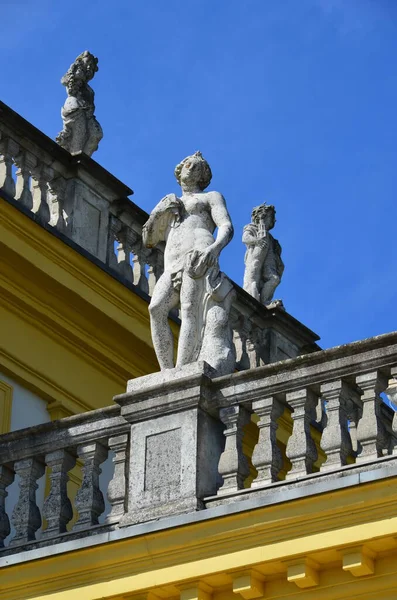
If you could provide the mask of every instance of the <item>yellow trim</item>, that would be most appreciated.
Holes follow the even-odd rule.
[[[11,427],[12,401],[13,393],[13,387],[4,381],[0,380],[0,434],[6,433],[10,431]]]

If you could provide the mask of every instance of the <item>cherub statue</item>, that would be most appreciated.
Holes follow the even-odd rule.
[[[279,243],[269,232],[274,226],[276,221],[275,216],[275,207],[265,203],[254,208],[251,216],[252,222],[244,227],[242,241],[246,245],[244,282],[243,286],[246,291],[263,304],[269,305],[273,298],[274,293],[281,280],[284,269],[284,264],[281,258],[281,247]],[[278,304],[282,304],[280,300]]]
[[[222,195],[214,191],[205,191],[212,178],[210,166],[199,151],[181,161],[175,169],[175,176],[182,189],[181,198],[172,193],[164,197],[153,210],[143,229],[143,244],[150,248],[162,241],[166,242],[164,258],[164,272],[156,284],[149,308],[153,343],[161,370],[174,368],[173,349],[173,337],[167,320],[170,310],[180,305],[181,321],[176,366],[180,366],[199,360],[205,360],[221,374],[234,370],[235,357],[229,320],[230,305],[235,294],[233,284],[219,269],[218,259],[222,249],[229,243],[233,235],[233,227]],[[217,236],[213,235],[217,227]]]
[[[61,112],[63,123],[63,130],[58,134],[56,141],[64,148],[73,154],[83,152],[90,157],[97,149],[99,143],[103,136],[102,128],[94,116],[94,92],[88,84],[98,70],[98,59],[87,51],[79,55],[60,81],[66,88],[67,98]]]

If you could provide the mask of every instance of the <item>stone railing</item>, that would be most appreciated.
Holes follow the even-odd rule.
[[[42,526],[43,519],[47,520],[47,527],[40,537],[42,541],[65,534],[68,523],[72,520],[73,511],[67,488],[68,474],[78,461],[82,466],[82,481],[74,501],[79,516],[72,529],[71,534],[98,526],[98,517],[105,511],[105,502],[99,483],[100,465],[105,462],[109,450],[113,451],[114,474],[106,492],[111,509],[106,519],[107,526],[117,523],[125,511],[125,473],[129,426],[121,416],[118,405],[102,409],[10,433],[0,439],[0,547],[10,533],[10,520],[15,532],[9,544],[10,548],[23,545],[36,539],[36,533]],[[6,488],[12,484],[16,474],[19,478],[19,498],[12,511],[11,520],[6,512]],[[43,506],[39,508],[36,503],[37,482],[46,472],[49,476],[50,490]]]
[[[149,300],[155,285],[163,271],[164,257],[162,248],[146,249],[142,243],[142,227],[149,216],[128,198],[132,191],[92,159],[83,154],[73,156],[0,101],[0,195],[66,242],[71,242],[78,251],[83,251],[88,258],[93,257],[98,263],[125,282],[133,285],[135,290]],[[318,349],[316,342],[319,337],[280,308],[267,309],[236,285],[236,293],[231,315],[236,351],[236,368],[240,370],[258,366]]]
[[[177,514],[206,509],[214,505],[244,500],[255,494],[267,494],[275,486],[309,486],[323,478],[339,478],[351,473],[397,466],[397,430],[394,411],[382,401],[381,395],[397,375],[397,332],[222,377],[214,377],[213,370],[204,363],[188,365],[182,369],[154,374],[130,381],[126,393],[114,399],[118,405],[0,436],[0,540],[9,536],[10,519],[16,532],[3,552],[10,553],[100,532]],[[107,491],[111,509],[103,525],[98,525],[98,518],[105,508],[99,481],[100,466],[106,458],[109,449],[113,451],[114,472]],[[74,502],[78,517],[71,531],[65,531],[72,518],[72,508],[67,489],[68,474],[77,459],[82,462],[83,478]],[[48,469],[50,489],[41,511],[36,502],[37,481]],[[11,512],[5,501],[15,474],[19,476],[19,498]],[[40,540],[34,540],[43,518],[47,523]]]
[[[163,252],[158,248],[151,250],[143,248],[141,230],[148,215],[127,198],[133,192],[93,160],[84,154],[74,155],[70,154],[0,101],[0,194],[19,206],[39,223],[50,228],[52,232],[67,238],[144,293],[149,294],[163,270]]]

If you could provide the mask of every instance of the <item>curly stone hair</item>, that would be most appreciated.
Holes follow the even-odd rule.
[[[93,55],[88,51],[85,51],[79,55],[69,68],[65,75],[62,77],[61,82],[63,86],[72,88],[76,85],[75,80],[75,74],[79,66],[81,66],[85,59],[89,58],[94,66],[93,71],[94,75],[98,70],[98,58]]]
[[[199,159],[201,166],[201,176],[198,185],[201,190],[204,190],[209,185],[212,178],[212,174],[211,169],[208,163],[205,159],[200,151],[196,151],[193,155],[188,156],[179,163],[174,170],[174,174],[180,186],[181,183],[180,177],[182,169],[185,163],[192,158]]]
[[[251,217],[252,221],[254,221],[259,218],[266,215],[271,212],[273,213],[273,216],[275,216],[275,206],[273,205],[269,205],[265,203],[264,203],[252,209]]]

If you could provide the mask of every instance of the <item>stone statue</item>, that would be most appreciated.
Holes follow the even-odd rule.
[[[284,264],[281,258],[281,247],[279,243],[269,232],[275,226],[275,207],[265,203],[254,208],[251,216],[252,222],[244,227],[242,241],[246,245],[244,282],[243,286],[246,291],[263,304],[269,305],[272,301],[275,290],[279,284],[284,270]],[[273,301],[281,305],[281,301]]]
[[[161,370],[174,368],[173,337],[168,322],[169,311],[180,305],[181,321],[176,367],[203,359],[221,374],[232,372],[235,365],[235,354],[229,320],[229,312],[235,292],[232,282],[219,270],[218,258],[222,250],[230,241],[233,235],[233,227],[222,195],[214,191],[204,191],[210,183],[212,175],[210,167],[199,151],[182,161],[175,169],[175,176],[182,189],[181,198],[172,193],[164,197],[153,210],[143,229],[143,242],[146,247],[152,247],[165,240],[164,272],[156,284],[149,308],[153,343]],[[218,232],[214,240],[215,227]]]
[[[66,88],[67,98],[61,112],[63,123],[63,129],[56,138],[58,144],[73,154],[83,152],[90,157],[97,149],[99,143],[103,136],[102,128],[94,116],[94,92],[88,84],[98,70],[98,59],[86,51],[79,55],[60,81]]]

